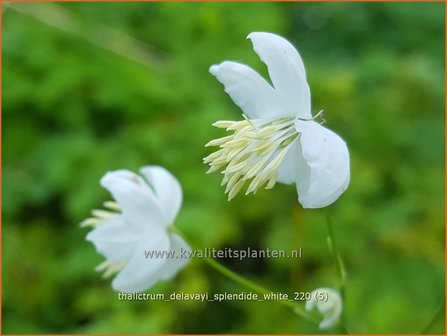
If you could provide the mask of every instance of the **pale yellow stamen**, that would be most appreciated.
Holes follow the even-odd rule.
[[[233,125],[234,121],[218,121],[212,124],[212,125],[218,128],[222,128],[226,129],[231,126]]]
[[[234,198],[239,192],[243,187],[245,183],[245,181],[243,180],[239,180],[231,189],[228,194],[228,200],[230,200]]]
[[[122,210],[120,205],[116,202],[112,201],[105,201],[103,204],[104,207],[114,211],[116,211],[118,212]]]
[[[278,173],[276,173],[272,175],[265,188],[266,189],[272,189],[276,183],[278,175]]]
[[[239,130],[246,127],[250,125],[249,121],[247,120],[243,120],[241,121],[232,122],[234,123],[231,126],[227,127],[227,129],[228,131],[233,130]]]
[[[114,218],[118,215],[121,210],[121,208],[119,204],[113,201],[107,201],[102,204],[106,208],[110,210],[96,209],[91,211],[92,216],[84,220],[80,223],[80,227],[90,227],[95,228],[101,225],[106,221]]]
[[[219,146],[223,144],[232,139],[232,136],[226,136],[221,138],[215,139],[209,142],[205,145],[205,147],[214,146]]]
[[[100,220],[96,218],[91,217],[82,221],[80,224],[81,227],[87,227],[92,226],[90,227],[95,227],[101,224],[101,220]]]
[[[117,273],[123,269],[126,265],[128,263],[124,262],[120,262],[108,260],[105,260],[105,261],[98,265],[95,269],[96,272],[104,272],[102,276],[103,278],[107,278]]]
[[[98,209],[94,209],[93,211],[92,209],[92,215],[100,219],[108,219],[112,218],[116,216],[116,213],[114,212],[109,211],[105,210]]]
[[[112,263],[112,261],[108,260],[103,261],[102,263],[95,267],[95,271],[97,272],[101,272],[108,268]]]

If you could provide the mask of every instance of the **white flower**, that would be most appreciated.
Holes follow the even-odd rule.
[[[319,329],[327,329],[335,325],[338,321],[342,313],[343,307],[342,299],[340,295],[336,290],[330,288],[326,288],[318,288],[311,292],[311,299],[307,301],[305,307],[308,311],[312,310],[316,308],[323,316],[323,319],[319,325]]]
[[[248,180],[253,179],[249,185],[246,194],[254,193],[265,184],[268,190],[278,182],[287,184],[296,183],[298,199],[304,208],[317,208],[324,207],[334,202],[346,189],[350,179],[349,154],[345,142],[335,133],[315,122],[311,114],[310,93],[303,63],[296,49],[286,39],[270,33],[255,32],[248,35],[252,42],[255,51],[267,66],[273,86],[251,68],[243,64],[227,61],[220,64],[211,66],[210,71],[225,87],[225,91],[243,111],[245,120],[239,121],[218,121],[212,125],[235,132],[231,135],[211,141],[205,146],[220,146],[220,150],[213,153],[203,160],[210,165],[209,173],[223,169],[224,176],[222,185],[226,185],[229,201],[242,189]]]
[[[86,239],[94,244],[98,252],[108,259],[97,267],[96,271],[104,271],[105,278],[118,272],[111,285],[115,290],[125,292],[141,292],[154,285],[157,281],[171,278],[187,264],[188,258],[167,258],[167,252],[161,256],[147,259],[144,251],[174,251],[178,257],[181,251],[190,251],[189,247],[181,237],[169,231],[169,226],[173,224],[182,202],[182,192],[180,184],[175,177],[164,168],[157,166],[147,166],[140,169],[141,176],[127,170],[120,170],[106,173],[101,180],[100,184],[111,193],[116,202],[105,202],[104,205],[110,210],[92,210],[93,217],[83,221],[80,226],[91,226],[95,228],[87,235]]]

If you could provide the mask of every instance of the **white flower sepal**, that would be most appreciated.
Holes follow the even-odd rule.
[[[311,292],[310,298],[305,305],[305,309],[309,311],[316,309],[323,315],[323,319],[319,325],[319,329],[326,329],[330,328],[336,324],[339,320],[343,309],[342,299],[340,295],[336,290],[329,288],[322,287],[324,288],[318,288]]]
[[[209,172],[221,170],[224,175],[222,185],[226,185],[229,200],[242,190],[247,180],[251,181],[245,194],[254,193],[263,186],[268,190],[278,182],[287,184],[296,183],[298,200],[304,208],[321,208],[333,203],[347,188],[350,178],[349,153],[345,142],[335,133],[315,122],[311,114],[310,92],[306,79],[304,65],[298,52],[286,39],[271,33],[255,32],[248,35],[253,44],[254,50],[267,66],[273,86],[250,67],[236,62],[226,61],[218,65],[211,66],[210,71],[224,86],[234,103],[242,109],[245,120],[237,121],[218,121],[212,125],[235,132],[231,135],[211,141],[206,146],[220,146],[219,150],[205,158],[203,162],[210,165]]]
[[[112,286],[114,290],[128,293],[141,292],[149,288],[159,281],[171,278],[188,263],[188,258],[173,258],[168,256],[168,251],[176,251],[176,256],[182,249],[190,252],[190,248],[180,236],[170,231],[169,226],[173,224],[182,202],[182,189],[176,178],[163,167],[155,166],[146,166],[141,169],[139,175],[127,170],[119,170],[106,173],[100,181],[101,185],[109,191],[116,202],[105,202],[104,205],[110,210],[92,210],[93,217],[83,221],[80,226],[90,226],[94,228],[86,237],[107,260],[97,267],[96,271],[105,271],[104,276],[107,277],[117,273],[112,282]],[[151,258],[146,258],[145,251],[166,251],[163,255]]]

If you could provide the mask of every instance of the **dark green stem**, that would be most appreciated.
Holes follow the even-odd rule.
[[[332,221],[329,208],[328,207],[326,214],[326,220],[328,232],[328,239],[327,237],[329,247],[333,257],[338,273],[339,273],[341,285],[340,286],[342,295],[344,295],[346,280],[347,275],[345,267],[340,255],[338,251],[337,245],[334,234]]]
[[[347,273],[343,262],[340,254],[338,250],[333,228],[333,224],[330,213],[330,208],[327,208],[326,213],[326,222],[328,231],[328,235],[327,240],[329,248],[333,257],[336,268],[340,278],[340,293],[343,301],[343,305],[345,305],[345,292]],[[345,309],[343,309],[341,322],[341,326],[345,333],[349,334],[350,332],[346,324]]]
[[[445,297],[444,297],[439,305],[438,310],[437,308],[436,312],[430,321],[427,325],[422,331],[421,334],[428,334],[430,330],[434,325],[435,323],[442,314],[440,314],[444,311],[445,307]]]

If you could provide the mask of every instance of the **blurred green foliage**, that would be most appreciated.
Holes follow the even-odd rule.
[[[184,189],[184,205],[176,223],[189,237],[207,247],[303,249],[302,260],[222,260],[228,267],[258,282],[289,294],[339,283],[326,242],[325,210],[304,210],[298,205],[294,187],[278,185],[272,190],[259,192],[256,196],[239,196],[229,204],[220,186],[220,174],[207,175],[200,159],[211,152],[203,144],[223,133],[209,125],[219,119],[240,119],[241,112],[223,91],[223,87],[208,73],[208,66],[231,58],[254,66],[260,73],[267,74],[245,37],[252,31],[270,31],[285,36],[299,49],[306,66],[313,99],[313,111],[325,110],[328,125],[348,142],[352,163],[351,186],[332,208],[337,239],[349,273],[345,306],[349,328],[356,333],[418,333],[428,324],[445,294],[444,251],[444,92],[444,3],[91,3],[43,4],[11,4],[3,13],[3,185],[3,292],[3,333],[319,333],[317,328],[281,306],[262,302],[201,303],[197,302],[119,302],[108,281],[104,281],[92,270],[102,259],[84,239],[87,230],[78,228],[78,223],[110,196],[97,183],[104,172],[120,168],[136,169],[147,164],[162,164],[177,176]],[[173,281],[158,284],[150,292],[239,292],[245,290],[208,268],[201,260],[193,260]],[[444,333],[443,311],[430,332]]]

